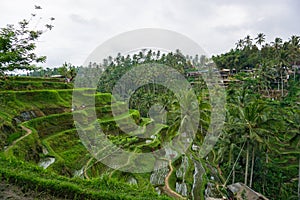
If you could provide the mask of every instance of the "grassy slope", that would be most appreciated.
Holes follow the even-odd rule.
[[[101,178],[90,180],[86,180],[75,178],[69,178],[57,175],[57,174],[47,170],[45,170],[32,164],[24,162],[11,158],[7,158],[0,153],[0,178],[17,185],[22,186],[24,190],[33,190],[37,192],[44,192],[69,199],[140,199],[168,199],[167,197],[159,196],[150,191],[140,191],[138,187],[128,184],[120,182],[115,179],[109,178],[106,175]]]
[[[71,102],[73,90],[49,90],[38,90],[22,91],[23,86],[19,86],[21,91],[0,91],[0,133],[5,139],[3,143],[7,145],[22,135],[21,130],[12,122],[14,117],[20,115],[21,112],[35,110],[44,114],[23,124],[33,130],[33,133],[19,142],[10,150],[4,154],[0,154],[0,174],[3,179],[29,189],[39,191],[46,191],[61,197],[83,199],[168,199],[165,197],[157,196],[153,189],[144,190],[136,186],[132,186],[114,179],[95,179],[91,181],[69,178],[62,176],[58,176],[53,169],[57,165],[71,166],[77,168],[82,164],[90,157],[87,151],[80,142],[73,125],[71,113],[54,114],[46,115],[52,112],[48,111],[57,108],[62,108],[69,111],[71,107]],[[34,164],[40,160],[43,144],[49,151],[49,155],[55,156],[57,160],[50,169],[44,170]],[[102,106],[100,110],[97,108],[97,115],[106,111],[109,113],[111,109],[104,105],[111,101],[111,96],[107,94],[96,94],[96,105]],[[130,111],[131,114],[137,121],[140,115],[134,111]],[[112,114],[104,114],[107,118],[103,124],[111,122],[110,118]],[[13,85],[23,85],[23,81],[16,81]],[[42,85],[31,83],[41,89]],[[86,155],[82,157],[78,161],[78,155]],[[127,117],[119,117],[120,121]],[[16,161],[20,159],[24,161]]]

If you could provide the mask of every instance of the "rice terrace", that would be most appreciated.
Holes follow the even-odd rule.
[[[154,29],[144,29],[150,34],[138,34],[140,30],[121,34],[103,43],[103,58],[94,61],[94,51],[84,65],[75,65],[68,61],[58,66],[45,66],[50,56],[41,56],[37,49],[44,35],[58,34],[54,31],[60,19],[52,17],[39,28],[40,23],[36,13],[43,8],[36,5],[30,19],[24,19],[14,25],[3,26],[0,30],[0,199],[18,199],[22,200],[45,199],[103,199],[154,200],[158,199],[231,200],[253,200],[266,199],[300,200],[300,37],[298,32],[283,40],[280,36],[268,41],[265,33],[249,34],[231,44],[230,50],[208,56],[201,52],[192,55],[184,49],[187,42],[169,42],[173,36],[170,31]],[[159,41],[162,46],[133,48],[129,51],[123,50],[134,43],[149,41],[153,38],[164,38]],[[124,44],[124,49],[110,54],[109,48],[116,48]],[[173,45],[182,49],[166,49],[163,45]],[[126,34],[133,34],[129,43],[126,39]],[[36,19],[39,25],[32,27]],[[174,33],[176,38],[181,36]]]

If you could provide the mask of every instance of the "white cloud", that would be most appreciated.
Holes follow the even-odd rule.
[[[247,10],[240,6],[234,5],[224,5],[216,7],[215,11],[216,15],[214,17],[213,24],[218,25],[223,25],[224,27],[233,26],[242,26],[250,20],[249,17]]]
[[[41,5],[43,8],[39,13],[43,18],[39,25],[46,23],[48,18],[52,16],[56,18],[53,30],[44,34],[38,44],[38,52],[42,55],[47,55],[48,59],[46,65],[53,66],[61,65],[65,61],[78,65],[82,64],[91,51],[103,42],[116,35],[123,32],[140,28],[163,28],[179,32],[189,37],[198,43],[211,54],[217,54],[228,50],[234,47],[234,43],[247,34],[251,34],[254,38],[258,32],[264,32],[271,41],[276,35],[285,39],[292,35],[300,35],[300,30],[298,24],[298,9],[300,4],[298,0],[288,0],[284,1],[276,0],[268,0],[262,1],[256,0],[250,1],[230,0],[232,1],[217,0],[213,1],[199,0],[191,0],[187,1],[183,0],[145,0],[141,1],[137,0],[64,0],[60,1],[56,0],[49,1],[41,0],[14,0],[1,2],[0,23],[0,27],[4,26],[8,23],[15,23],[24,18],[28,18],[33,11],[34,5]]]

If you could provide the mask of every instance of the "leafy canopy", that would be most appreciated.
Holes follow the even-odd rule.
[[[46,31],[52,29],[54,25],[48,24],[45,25],[46,29],[44,30],[34,30],[29,27],[30,23],[35,16],[36,18],[36,14],[32,14],[32,16],[30,20],[23,19],[22,21],[18,22],[17,26],[9,24],[5,27],[0,29],[0,74],[3,74],[8,71],[21,70],[31,70],[36,67],[32,63],[40,63],[46,61],[46,56],[40,56],[36,55],[35,51],[36,47],[36,43],[41,35]],[[55,19],[53,17],[49,19],[52,21]]]

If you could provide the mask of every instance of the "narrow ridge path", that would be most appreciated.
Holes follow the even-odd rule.
[[[95,157],[91,157],[86,164],[84,168],[84,176],[87,180],[91,180],[90,179],[87,173],[88,168],[90,164],[94,158]]]
[[[168,174],[165,179],[165,187],[164,185],[163,189],[167,195],[176,199],[187,199],[185,198],[176,192],[171,189],[169,183],[169,179],[171,175],[172,174],[174,169],[173,170],[172,162],[173,161],[169,160],[169,166],[170,170]]]
[[[6,152],[10,149],[18,142],[22,140],[26,137],[30,135],[32,132],[32,130],[22,125],[21,124],[21,128],[26,131],[26,134],[16,140],[12,142],[12,144],[5,149],[4,152]]]

